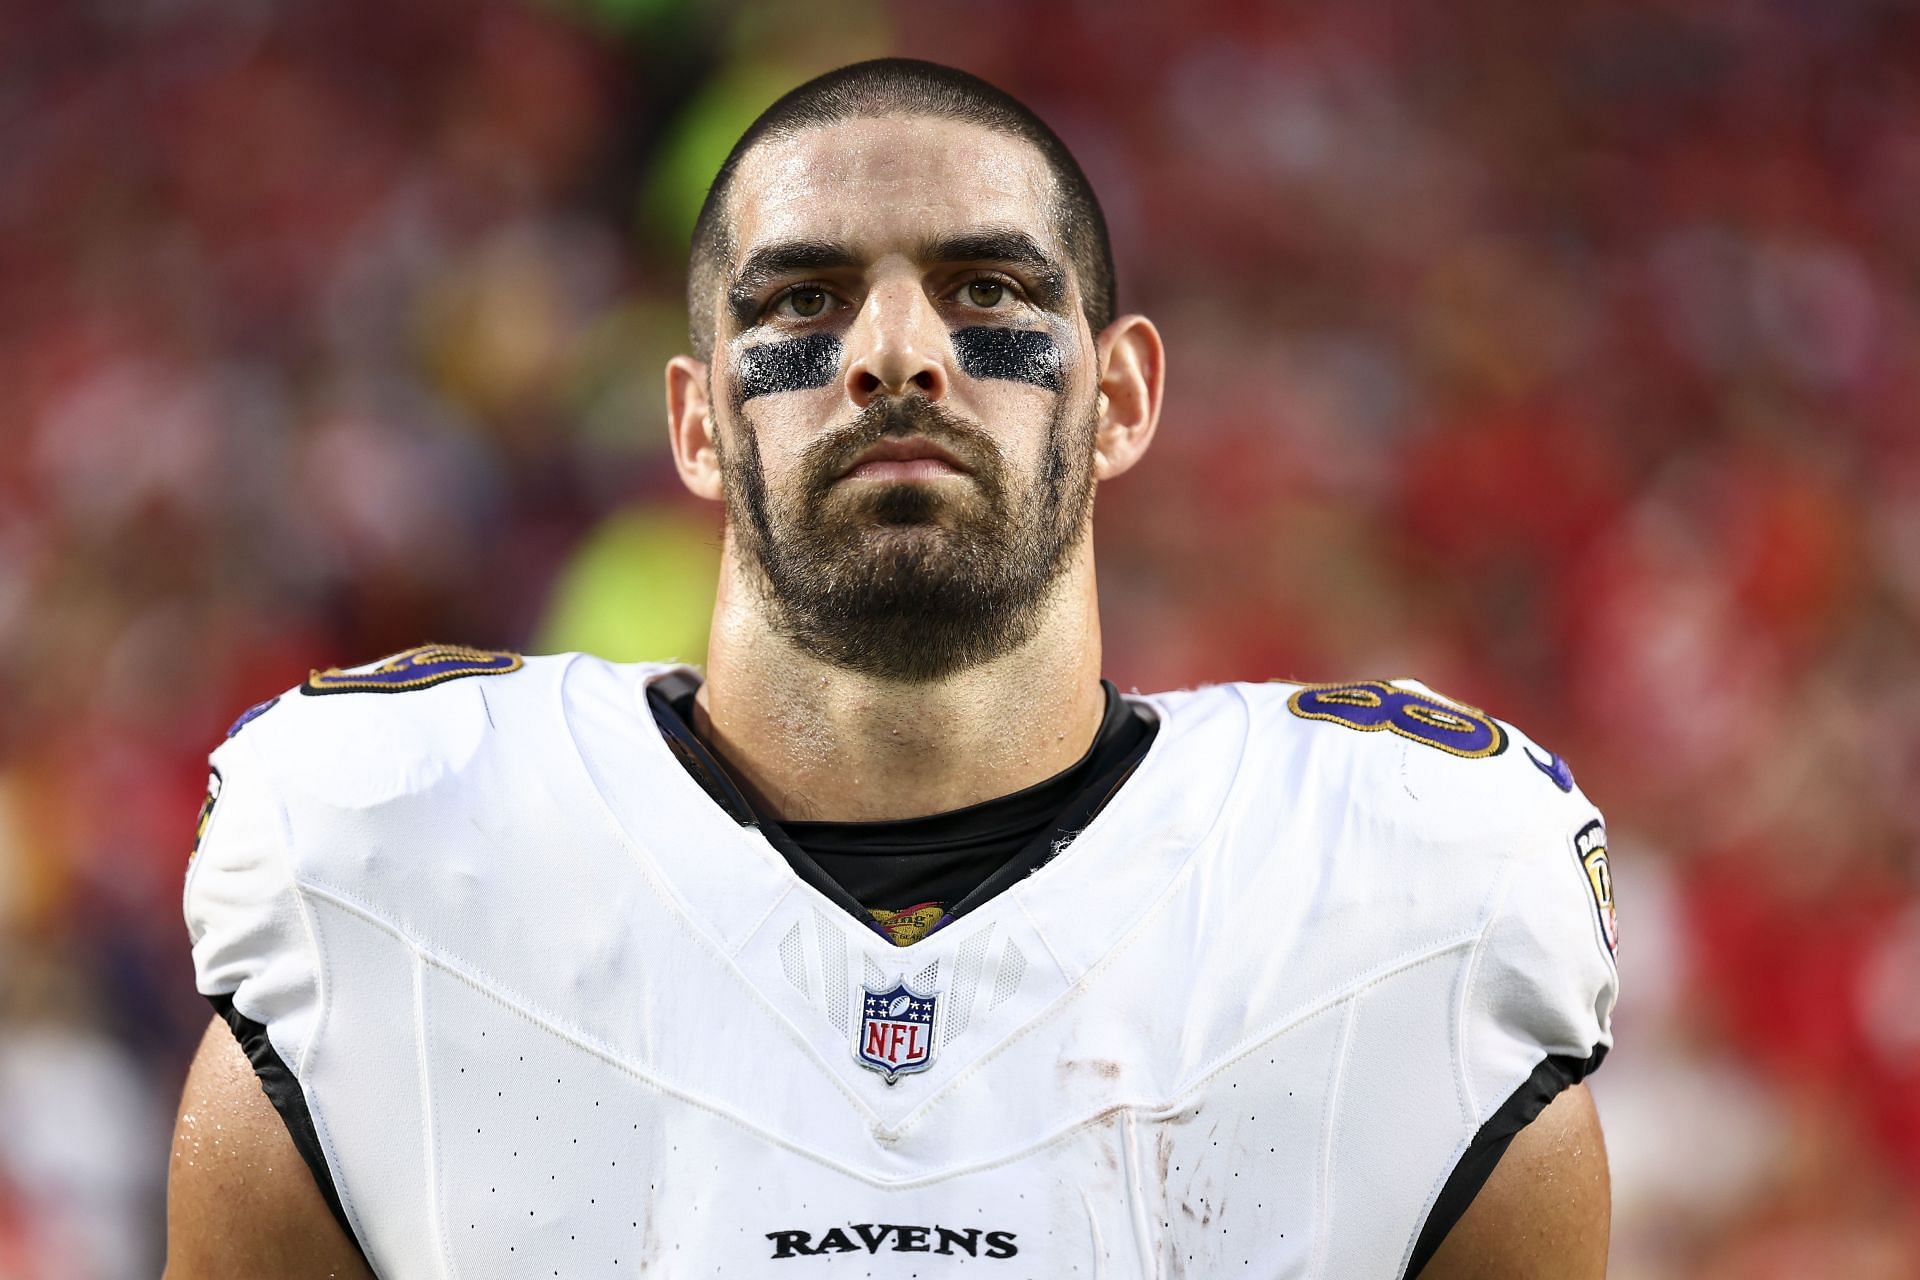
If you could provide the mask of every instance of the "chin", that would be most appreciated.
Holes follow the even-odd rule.
[[[862,531],[857,549],[850,549],[850,558],[864,559],[873,569],[894,573],[924,573],[934,566],[950,562],[959,548],[955,531],[943,525],[932,523],[886,523],[871,526]]]
[[[874,487],[870,493],[862,495],[854,508],[854,518],[884,527],[914,528],[938,526],[965,508],[965,501],[945,491],[943,486],[910,482],[894,482]]]

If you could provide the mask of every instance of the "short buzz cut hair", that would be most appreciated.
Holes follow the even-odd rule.
[[[1017,99],[974,75],[937,63],[905,58],[884,58],[850,64],[795,87],[766,109],[738,139],[712,182],[693,230],[688,279],[689,337],[696,355],[710,359],[721,274],[734,249],[728,202],[733,179],[748,154],[762,142],[845,121],[893,116],[944,119],[967,123],[1027,141],[1039,150],[1054,180],[1054,222],[1080,286],[1083,313],[1094,334],[1111,324],[1115,309],[1114,269],[1106,223],[1095,193],[1068,148],[1042,120]]]

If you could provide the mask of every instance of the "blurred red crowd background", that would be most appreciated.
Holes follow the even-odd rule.
[[[783,89],[830,65],[892,52],[973,69],[1027,99],[1073,146],[1107,204],[1126,309],[1152,313],[1171,342],[1170,405],[1148,464],[1099,496],[1109,675],[1139,688],[1226,679],[1411,674],[1518,723],[1568,757],[1610,815],[1622,926],[1620,1044],[1595,1083],[1615,1167],[1616,1276],[1920,1276],[1920,14],[1884,0],[1357,3],[691,3],[686,0],[0,3],[0,1201],[0,1277],[118,1278],[156,1271],[170,1110],[207,1009],[193,992],[177,897],[209,750],[241,708],[324,667],[431,640],[698,659],[715,553],[715,515],[680,495],[664,450],[659,369],[682,346],[685,237],[706,182],[741,126]]]

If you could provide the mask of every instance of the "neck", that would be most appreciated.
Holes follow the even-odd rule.
[[[1089,749],[1105,709],[1100,677],[1100,637],[1090,538],[1085,540],[1050,595],[1033,636],[1007,655],[937,681],[909,683],[881,680],[829,665],[797,649],[772,629],[757,591],[745,577],[730,541],[724,556],[704,683],[696,700],[694,728],[721,757],[757,806],[781,819],[855,821],[917,817],[972,805],[1023,789],[1070,767]]]

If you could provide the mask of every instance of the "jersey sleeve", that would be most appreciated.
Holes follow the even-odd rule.
[[[1604,824],[1599,814],[1577,796],[1527,822],[1511,837],[1516,843],[1498,903],[1477,948],[1468,980],[1464,1065],[1469,1092],[1482,1114],[1548,1059],[1558,1059],[1571,1084],[1595,1069],[1612,1043],[1611,1018],[1618,987],[1613,951],[1612,893]]]
[[[285,811],[265,765],[244,734],[228,739],[211,755],[215,791],[185,880],[184,905],[197,987],[233,1025],[236,1016],[264,1028],[280,1058],[297,1072],[318,1013],[319,989],[315,945],[300,904],[292,868]]]
[[[1460,1036],[1465,1092],[1481,1119],[1547,1058],[1559,1060],[1576,1081],[1595,1068],[1612,1043],[1611,1017],[1617,993],[1612,885],[1603,818],[1580,789],[1568,764],[1515,726],[1438,694],[1415,680],[1396,680],[1390,685],[1416,698],[1387,725],[1396,735],[1412,738],[1395,780],[1417,799],[1405,820],[1422,828],[1430,857],[1446,850],[1492,891],[1467,973]]]
[[[1575,791],[1567,799],[1527,818],[1512,835],[1507,875],[1468,969],[1460,1040],[1463,1086],[1479,1127],[1437,1193],[1412,1249],[1406,1276],[1417,1277],[1490,1176],[1515,1136],[1566,1089],[1597,1069],[1612,1044],[1611,1017],[1617,993],[1610,871],[1601,816]]]
[[[340,1195],[301,1082],[307,1049],[321,1013],[318,950],[296,888],[285,807],[261,759],[246,737],[231,737],[211,755],[210,791],[185,883],[184,905],[197,987],[231,1030],[338,1225],[364,1259],[366,1254]]]

